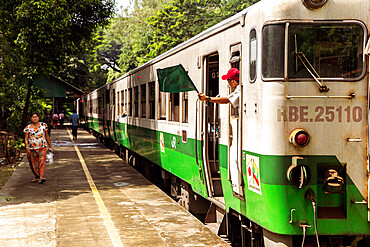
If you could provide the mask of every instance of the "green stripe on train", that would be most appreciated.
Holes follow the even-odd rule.
[[[308,156],[306,161],[312,173],[311,181],[305,188],[299,189],[289,183],[286,173],[292,162],[292,156],[264,155],[243,151],[243,155],[249,154],[259,158],[262,196],[249,190],[246,172],[247,161],[243,160],[243,174],[245,198],[246,202],[233,196],[231,184],[228,178],[228,170],[227,166],[228,156],[228,147],[224,145],[219,145],[219,158],[221,178],[226,207],[233,209],[269,230],[280,234],[301,235],[302,231],[299,225],[299,221],[306,221],[313,226],[314,222],[312,204],[303,198],[308,188],[312,188],[317,197],[317,206],[324,208],[336,208],[340,207],[344,209],[345,219],[318,219],[318,228],[319,234],[337,235],[342,234],[363,234],[370,235],[370,225],[367,220],[367,204],[355,204],[350,201],[360,202],[364,199],[350,178],[346,175],[346,190],[344,194],[338,195],[334,194],[326,195],[322,190],[320,182],[317,177],[319,167],[331,166],[340,167],[341,165],[335,156]],[[125,146],[187,182],[191,185],[194,191],[206,198],[207,194],[203,176],[199,173],[204,171],[200,160],[201,171],[196,164],[194,153],[195,140],[188,138],[187,143],[182,143],[180,136],[174,135],[144,128],[117,123],[115,127],[115,136],[117,143]],[[90,119],[89,127],[93,128],[97,131],[103,131],[102,122],[98,123],[97,119]],[[160,146],[160,138],[161,132],[164,140],[164,153]],[[314,235],[314,227],[307,228],[307,234]],[[201,157],[200,142],[199,143],[199,157]]]
[[[159,132],[152,130],[131,125],[127,125],[122,123],[116,123],[115,128],[115,135],[111,133],[111,138],[115,140],[118,144],[123,146],[135,152],[185,181],[191,185],[194,191],[206,198],[208,197],[203,175],[203,164],[201,160],[198,161],[199,166],[198,166],[194,156],[195,150],[195,139],[188,139],[186,143],[182,143],[181,137],[163,132]],[[93,119],[89,118],[87,126],[102,134],[103,128],[96,118]],[[201,156],[200,141],[198,141],[198,152],[200,158]],[[161,133],[163,136],[163,141],[164,147],[161,149],[160,141],[161,139]],[[109,132],[107,128],[106,134]]]

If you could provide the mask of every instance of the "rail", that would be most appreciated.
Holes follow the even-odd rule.
[[[351,93],[350,95],[346,96],[301,96],[287,95],[286,98],[288,99],[292,99],[297,98],[302,99],[309,98],[307,99],[313,98],[311,99],[316,98],[337,98],[348,99],[352,99],[356,96],[355,93]]]

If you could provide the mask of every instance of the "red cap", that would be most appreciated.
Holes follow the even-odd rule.
[[[239,70],[236,68],[231,68],[226,75],[223,75],[222,78],[224,80],[230,79],[231,80],[239,81]]]

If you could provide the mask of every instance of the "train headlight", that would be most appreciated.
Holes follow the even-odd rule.
[[[290,135],[289,140],[294,146],[301,147],[305,146],[309,143],[310,139],[308,132],[303,129],[296,129],[292,131]]]
[[[302,2],[307,8],[312,9],[316,9],[320,8],[324,5],[325,5],[328,0],[302,0]]]

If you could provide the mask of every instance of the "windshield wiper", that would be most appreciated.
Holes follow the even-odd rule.
[[[329,90],[329,88],[327,87],[318,73],[314,68],[307,58],[303,52],[298,52],[297,43],[297,36],[295,33],[295,46],[296,64],[296,72],[298,69],[298,63],[297,59],[298,57],[306,69],[315,80],[319,86],[319,91],[322,92],[328,92]]]

